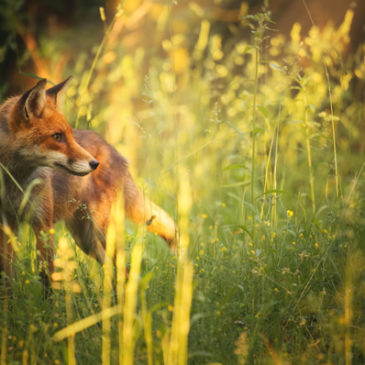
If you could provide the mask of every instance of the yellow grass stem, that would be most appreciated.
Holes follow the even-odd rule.
[[[279,123],[278,121],[276,129],[275,144],[275,157],[274,161],[273,178],[273,190],[274,190],[272,198],[272,203],[271,220],[271,224],[274,231],[276,230],[277,220],[277,192],[276,194],[277,186],[277,174],[278,154],[279,134]]]
[[[28,363],[29,356],[29,352],[27,348],[26,347],[23,351],[22,356],[22,365],[27,365]]]
[[[306,143],[307,159],[309,174],[309,179],[310,191],[311,195],[312,209],[313,213],[315,213],[316,207],[315,201],[314,186],[314,180],[312,168],[311,148],[310,141],[309,131],[308,126],[305,127],[306,139]]]
[[[67,339],[68,347],[67,345],[67,350],[68,364],[70,365],[74,365],[76,364],[75,351],[75,341],[74,334],[71,334]],[[72,302],[71,292],[68,289],[65,294],[66,313],[67,321],[68,323],[72,323],[73,319]]]
[[[144,329],[144,336],[146,344],[147,350],[147,364],[149,365],[153,365],[153,347],[152,326],[152,313],[148,310],[147,305],[147,303],[145,291],[141,287],[141,307],[142,317]]]
[[[10,244],[11,244],[12,248],[15,251],[13,252],[18,252],[19,250],[20,245],[18,241],[17,237],[12,230],[9,225],[6,224],[1,227],[1,228],[8,239]]]
[[[255,162],[256,154],[256,103],[258,88],[258,78],[259,56],[259,50],[257,45],[255,48],[255,68],[254,83],[255,81],[254,88],[253,100],[252,113],[252,139],[251,162],[251,202],[254,208],[255,206],[254,188],[255,180],[255,166],[256,160]],[[255,210],[252,215],[253,219],[252,220],[253,228],[255,224]]]
[[[179,218],[180,240],[178,247],[178,258],[180,263],[184,263],[184,260],[188,261],[187,255],[187,251],[189,247],[190,243],[189,234],[189,216],[192,204],[192,193],[190,184],[188,171],[180,165],[178,172],[179,180],[178,207]]]
[[[59,331],[54,334],[53,339],[55,341],[60,341],[68,337],[84,330],[94,325],[99,322],[110,318],[120,313],[119,306],[114,306],[107,309],[75,322],[71,324]]]
[[[273,145],[275,138],[275,133],[274,133],[271,140],[269,151],[265,168],[264,188],[264,192],[266,192],[269,188],[270,190],[269,181],[269,171],[271,164],[272,153]],[[261,206],[260,220],[262,220],[263,219],[265,203],[265,195]]]
[[[333,143],[333,147],[335,174],[336,195],[336,198],[340,197],[339,196],[339,181],[338,168],[337,157],[336,140],[336,136],[334,118],[333,106],[332,95],[330,84],[330,81],[327,67],[325,63],[324,64],[327,82],[329,97],[330,105],[331,117],[332,137]]]
[[[121,315],[124,298],[124,292],[126,276],[126,268],[124,242],[124,198],[122,193],[120,193],[112,207],[111,214],[111,219],[109,223],[106,240],[107,250],[107,258],[104,267],[104,286],[103,309],[105,310],[110,307],[112,293],[113,271],[113,258],[115,252],[116,271],[116,283],[117,305]],[[108,362],[110,358],[110,319],[106,317],[103,321],[103,339],[104,350],[103,361]],[[119,317],[118,324],[119,363],[122,363],[123,345],[122,326],[123,328],[122,316]]]
[[[201,22],[201,26],[199,36],[193,52],[193,58],[200,61],[206,48],[209,40],[210,24],[209,20],[204,20]]]
[[[106,238],[106,244],[105,259],[103,267],[104,275],[103,283],[103,287],[102,310],[104,311],[110,308],[113,289],[112,282],[113,284],[113,260],[115,252],[116,238],[116,234],[117,224],[111,223],[108,228]],[[110,339],[111,325],[110,318],[104,318],[102,321],[102,365],[110,365],[111,345],[111,337]]]
[[[131,257],[131,268],[128,282],[127,283],[125,293],[125,300],[123,308],[123,318],[124,320],[122,334],[123,334],[122,349],[122,360],[121,364],[126,365],[134,365],[134,354],[136,335],[135,314],[137,303],[137,296],[141,262],[143,253],[143,231],[141,228],[137,234],[136,242],[132,250]]]
[[[122,309],[123,305],[125,289],[126,271],[126,263],[124,241],[124,198],[122,194],[119,195],[113,209],[111,217],[112,217],[112,221],[116,228],[116,237],[113,239],[116,239],[115,245],[116,249],[116,271],[117,269],[116,278],[116,284],[117,304],[121,314],[122,313]],[[123,320],[121,315],[120,316],[118,322],[118,343],[119,351],[118,353],[119,363],[122,364],[123,352]]]
[[[173,321],[171,329],[171,334],[168,352],[168,358],[167,365],[177,364],[180,365],[187,364],[188,342],[188,336],[190,328],[190,312],[192,297],[193,266],[191,262],[186,262],[180,265],[178,269],[175,298],[174,302]]]
[[[306,145],[307,159],[308,168],[309,176],[309,182],[311,198],[312,206],[312,210],[315,215],[316,207],[315,199],[314,186],[314,180],[312,166],[311,148],[310,139],[308,120],[308,109],[307,111],[308,105],[307,99],[304,95],[305,107],[305,121],[304,121]]]
[[[69,261],[73,256],[73,252],[66,237],[60,238],[59,245],[60,259],[65,261],[62,274],[65,293],[65,302],[67,323],[71,324],[74,320],[73,316],[72,301],[72,278],[75,265],[71,265]],[[75,334],[70,334],[67,338],[67,356],[69,365],[76,365],[75,348]],[[58,273],[54,273],[52,277],[57,277]]]
[[[189,214],[192,202],[191,193],[191,189],[187,170],[180,166],[179,171],[179,178],[180,184],[179,189],[178,200],[180,239],[178,252],[177,275],[175,286],[175,295],[174,302],[173,317],[170,335],[168,345],[164,347],[167,352],[165,361],[168,365],[177,364],[182,365],[187,363],[188,343],[188,336],[190,328],[190,312],[192,296],[193,265],[188,256],[188,248],[190,243],[189,236]]]
[[[32,345],[31,342],[32,340],[35,327],[32,325],[31,324],[28,328],[28,331],[25,343],[24,349],[22,353],[22,365],[26,365],[28,364],[29,356],[29,352],[31,352],[33,350],[29,351]],[[34,364],[34,361],[33,362]]]

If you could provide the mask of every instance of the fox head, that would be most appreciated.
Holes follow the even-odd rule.
[[[30,165],[55,167],[66,171],[71,174],[83,176],[96,169],[99,163],[92,155],[77,143],[73,136],[72,129],[61,112],[57,108],[57,96],[67,83],[70,78],[46,90],[47,79],[42,79],[32,88],[19,97],[13,108],[10,119],[10,128],[13,139],[13,143],[17,146],[17,151]]]

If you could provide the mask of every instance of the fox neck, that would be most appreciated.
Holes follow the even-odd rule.
[[[11,186],[15,186],[18,184],[23,187],[24,187],[29,183],[36,171],[39,167],[29,164],[23,159],[21,155],[16,152],[14,153],[1,154],[1,149],[0,151],[0,163],[1,161],[0,169],[2,173],[6,188],[11,190]]]
[[[38,167],[35,165],[27,162],[16,147],[14,150],[14,146],[10,130],[8,123],[8,118],[6,117],[0,121],[0,173],[2,174],[5,184],[6,188],[11,188],[12,185],[15,185],[14,180],[18,183],[23,186],[27,183]]]

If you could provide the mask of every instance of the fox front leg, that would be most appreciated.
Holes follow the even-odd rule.
[[[37,241],[37,252],[40,275],[47,291],[51,283],[50,277],[54,271],[54,258],[55,254],[53,220],[53,198],[46,180],[40,191],[37,191],[37,186],[34,192],[38,203],[33,212],[33,227]]]
[[[49,226],[35,227],[35,232],[37,240],[37,252],[39,268],[39,273],[46,290],[50,289],[51,283],[50,277],[54,271],[54,254],[55,256],[54,242],[53,229],[51,225]]]

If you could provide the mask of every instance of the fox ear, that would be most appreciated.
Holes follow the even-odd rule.
[[[41,116],[43,110],[45,105],[46,98],[45,87],[46,89],[47,79],[41,79],[34,87],[22,95],[19,101],[19,107],[23,109],[25,119],[29,119],[30,115],[33,115],[37,117]]]
[[[57,104],[57,96],[60,91],[67,85],[72,76],[70,76],[62,82],[50,88],[46,91],[47,96],[50,96],[53,100],[56,106]]]

